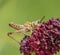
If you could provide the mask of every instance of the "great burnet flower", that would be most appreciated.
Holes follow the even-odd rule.
[[[32,34],[30,36],[26,35],[23,39],[22,41],[21,39],[20,46],[20,52],[24,54],[25,55],[31,55],[34,51],[35,55],[53,55],[57,53],[58,51],[59,53],[60,47],[60,18],[54,19],[53,17],[52,19],[48,20],[50,21],[44,22],[41,24],[40,25],[40,26],[33,30]]]

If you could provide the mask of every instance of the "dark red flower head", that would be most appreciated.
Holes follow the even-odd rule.
[[[33,51],[35,54],[36,55],[53,55],[57,53],[58,51],[59,53],[60,47],[60,18],[56,18],[58,19],[51,19],[47,22],[45,22],[41,24],[40,25],[40,26],[35,29],[32,33],[31,36],[25,36],[23,40],[21,41],[20,46],[20,52],[23,53],[25,54],[23,55],[31,55]]]

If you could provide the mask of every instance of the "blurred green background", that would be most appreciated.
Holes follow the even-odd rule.
[[[41,18],[42,16],[46,16],[47,17],[43,20],[46,21],[50,18],[53,17],[55,18],[60,17],[60,0],[0,0],[0,55],[21,55],[23,54],[20,54],[19,49],[20,45],[19,47],[19,44],[14,41],[7,36],[7,32],[12,31],[16,31],[7,25],[11,22],[13,22],[17,23],[22,24],[27,21],[34,21]],[[24,36],[21,34],[16,34],[12,36],[14,36],[14,38],[16,38],[19,42]],[[58,55],[60,55],[60,53],[55,54]]]

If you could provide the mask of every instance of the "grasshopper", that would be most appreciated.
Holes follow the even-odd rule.
[[[39,26],[42,22],[42,21],[45,17],[44,15],[41,20],[39,20],[31,22],[27,22],[22,25],[18,24],[16,24],[12,22],[9,23],[9,26],[17,30],[14,32],[8,32],[8,36],[15,33],[21,33],[25,34],[27,32],[31,32],[32,31]]]
[[[11,35],[17,33],[21,33],[25,35],[26,35],[26,31],[27,32],[33,33],[31,32],[38,27],[38,25],[39,27],[45,17],[44,15],[40,20],[38,20],[31,22],[26,22],[22,25],[14,23],[15,22],[11,22],[10,21],[9,26],[15,29],[17,31],[12,32],[8,32],[8,34],[7,35],[11,38],[15,40],[16,41],[13,37],[11,37]]]

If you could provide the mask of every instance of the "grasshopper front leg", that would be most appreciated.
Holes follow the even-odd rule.
[[[21,43],[12,36],[11,35],[19,33],[22,33],[26,36],[25,32],[22,32],[22,30],[18,30],[14,32],[8,32],[7,36],[8,34],[8,38],[9,37],[15,41],[16,42],[20,44]]]
[[[8,36],[13,35],[11,34],[16,34],[21,33],[25,35],[26,35],[24,29],[20,30],[17,30],[13,32],[8,32]]]

